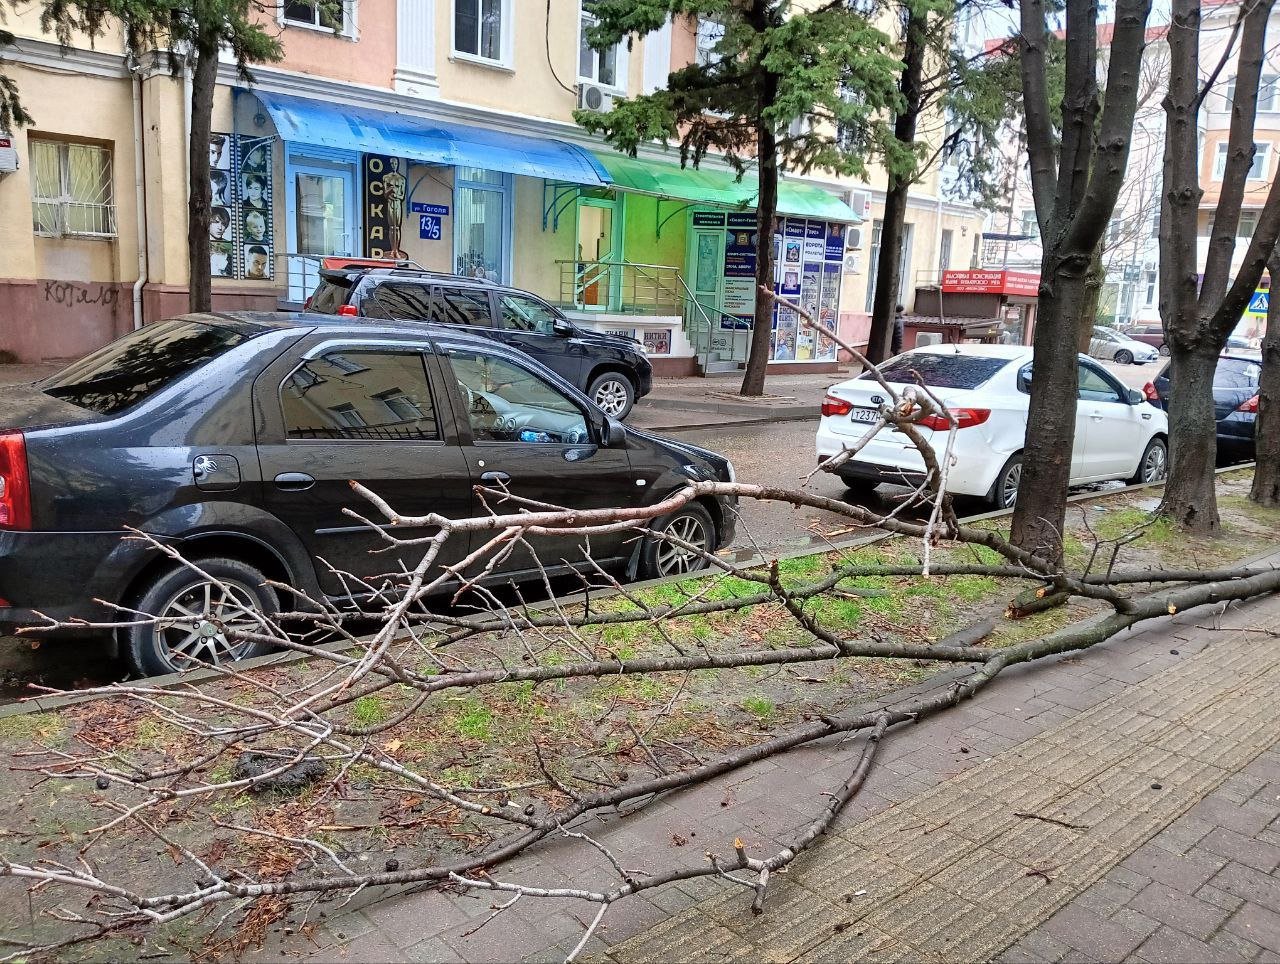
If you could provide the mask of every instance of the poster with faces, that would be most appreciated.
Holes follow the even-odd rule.
[[[211,189],[213,194],[210,224],[211,270],[213,277],[260,281],[272,280],[274,271],[274,236],[272,139],[215,132],[210,138]]]

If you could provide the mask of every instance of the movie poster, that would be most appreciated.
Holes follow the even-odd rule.
[[[407,260],[408,256],[403,247],[403,227],[407,206],[406,201],[408,193],[407,162],[400,158],[377,154],[365,154],[363,160],[365,211],[364,225],[365,255],[371,258],[382,258],[394,260]]]
[[[211,170],[212,207],[210,221],[210,258],[212,278],[229,278],[260,281],[272,280],[274,276],[274,221],[272,175],[272,139],[217,132],[210,135],[209,147]]]

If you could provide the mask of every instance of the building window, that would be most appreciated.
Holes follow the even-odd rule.
[[[1260,77],[1257,104],[1257,112],[1275,112],[1280,111],[1280,75],[1263,73]],[[1224,94],[1224,110],[1228,111],[1232,109],[1235,94],[1236,78],[1232,77],[1227,83]]]
[[[1121,233],[1121,221],[1118,219],[1112,219],[1109,223],[1106,235],[1105,247],[1113,247],[1119,242]]]
[[[455,174],[455,212],[454,239],[457,274],[467,277],[483,278],[493,282],[503,282],[509,279],[512,226],[512,177],[508,174],[476,168],[458,167]]]
[[[93,145],[48,141],[33,138],[29,142],[34,232],[43,236],[68,236],[115,237],[116,227],[112,172],[112,155],[109,148]]]
[[[580,11],[579,60],[579,81],[619,89],[625,88],[625,48],[622,42],[610,46],[602,50],[596,50],[589,45],[587,37],[589,30],[597,21],[590,11],[593,4],[590,0],[583,0]]]
[[[507,36],[510,27],[509,0],[454,0],[454,54],[499,64],[506,64]]]
[[[286,24],[306,27],[349,35],[352,31],[354,0],[284,0],[281,6],[281,20]]]
[[[1024,209],[1021,216],[1021,236],[1031,238],[1036,236],[1038,232],[1038,224],[1035,209]]]
[[[953,240],[953,231],[949,229],[941,231],[941,240],[939,258],[939,271],[944,271],[948,270],[950,264]]]
[[[1146,280],[1145,305],[1149,307],[1154,306],[1157,290],[1157,273],[1154,271],[1146,271]]]
[[[879,263],[883,224],[882,220],[877,219],[873,221],[869,254],[868,279],[865,307],[866,313],[870,314],[873,310]]]
[[[1240,212],[1240,217],[1238,225],[1237,237],[1241,239],[1251,239],[1256,231],[1259,216],[1259,212],[1255,210],[1249,210]]]
[[[696,61],[699,66],[708,66],[720,59],[717,49],[725,34],[725,28],[723,24],[713,19],[704,17],[699,19],[697,26],[696,41]]]
[[[1255,151],[1252,163],[1247,175],[1247,180],[1262,180],[1266,178],[1270,143],[1254,143]],[[1213,179],[1219,181],[1224,178],[1229,146],[1228,142],[1223,141],[1217,144],[1213,170]]]

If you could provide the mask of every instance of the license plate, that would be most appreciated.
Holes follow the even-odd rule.
[[[851,421],[871,424],[877,422],[880,418],[878,410],[869,408],[853,408],[850,413]]]

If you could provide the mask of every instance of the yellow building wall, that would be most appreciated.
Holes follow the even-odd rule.
[[[574,204],[570,203],[560,215],[558,230],[554,230],[551,215],[544,232],[542,224],[544,202],[543,179],[516,177],[513,219],[513,284],[557,303],[562,300],[562,272],[566,269],[556,262],[569,261],[575,258],[576,212]]]

